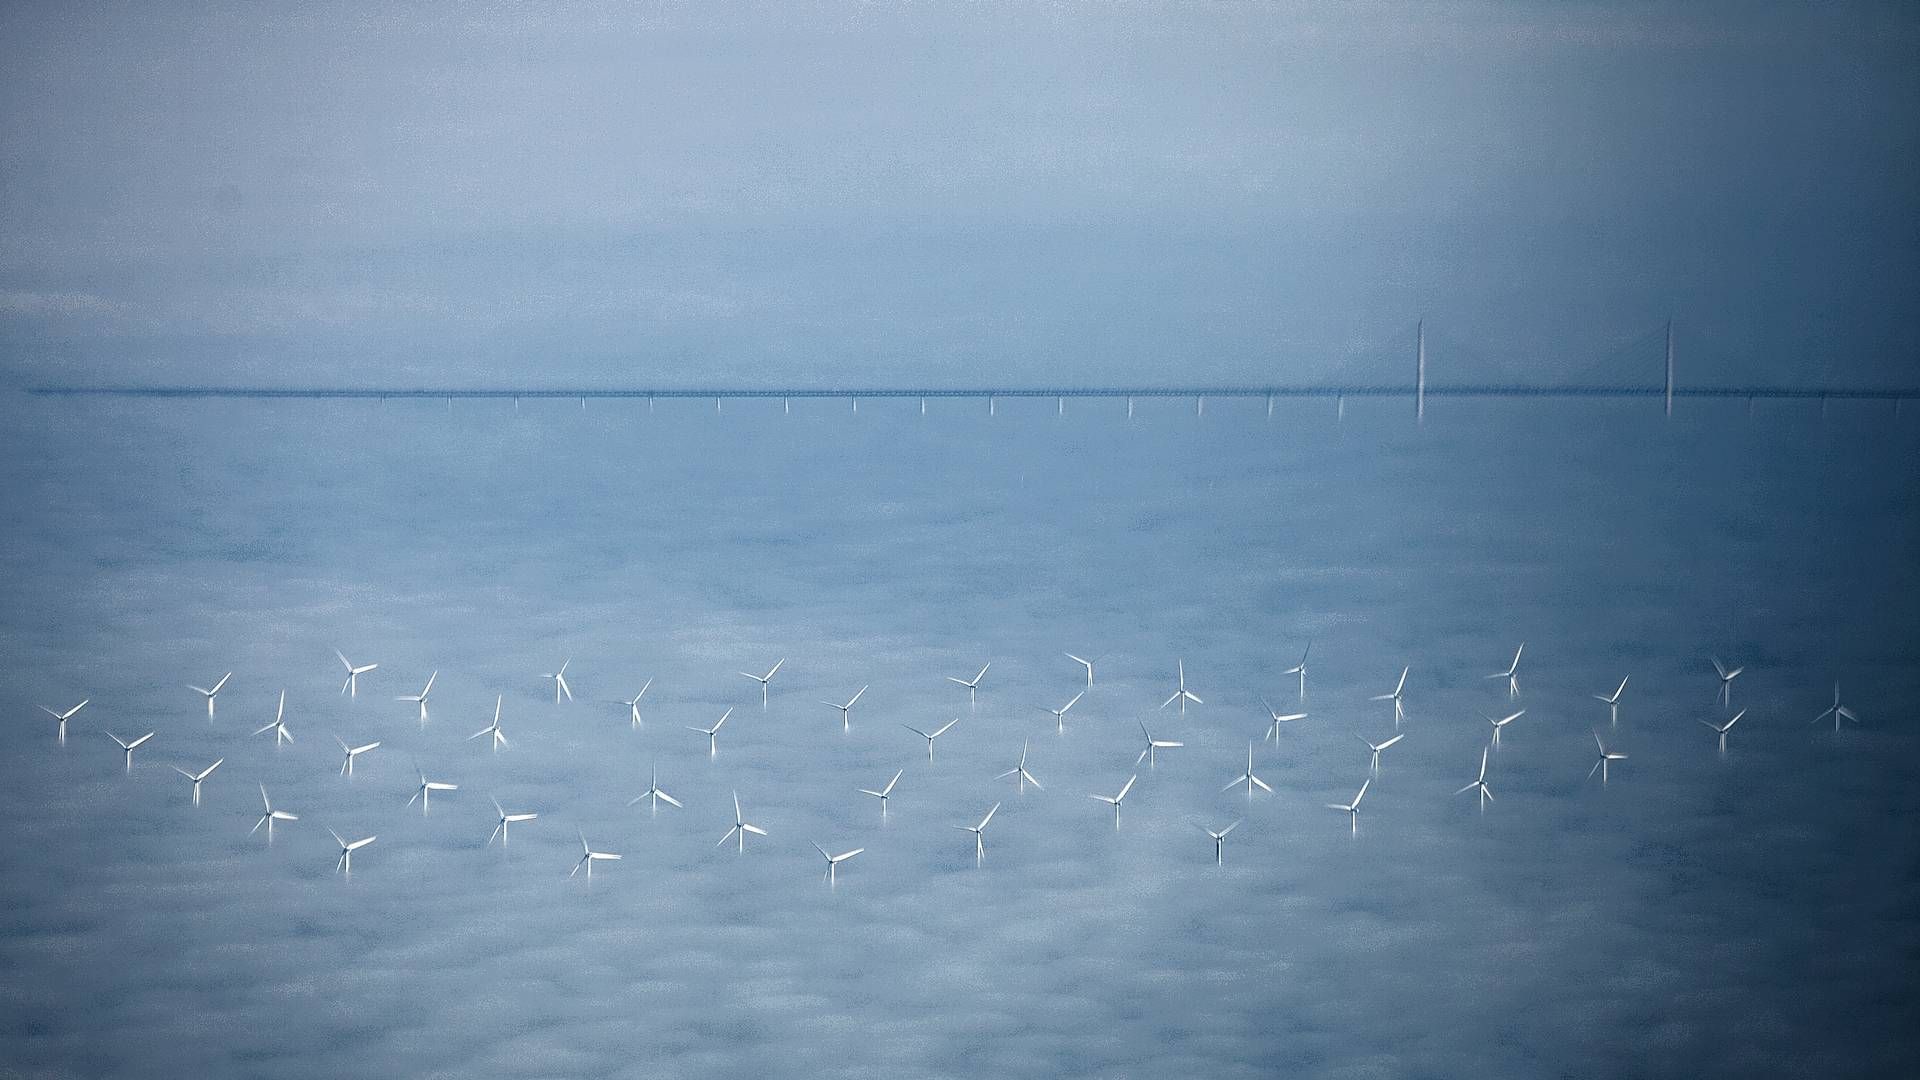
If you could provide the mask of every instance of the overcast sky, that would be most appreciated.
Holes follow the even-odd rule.
[[[1421,314],[1435,331],[1435,376],[1657,374],[1650,332],[1672,313],[1690,375],[1803,381],[1911,381],[1920,249],[1912,192],[1919,189],[1920,19],[1908,5],[1036,5],[432,6],[85,5],[13,4],[0,14],[0,351],[6,382],[573,383],[1252,380],[1398,372]]]

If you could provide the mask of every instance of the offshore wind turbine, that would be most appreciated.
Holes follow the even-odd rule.
[[[215,711],[215,698],[231,677],[231,671],[222,676],[210,689],[192,685],[188,687],[201,695],[205,698],[209,719],[213,719]]]
[[[500,724],[503,695],[497,695],[496,702],[496,708],[491,725],[469,736],[467,741],[490,735],[492,748],[496,752],[500,747],[509,745]]]
[[[677,808],[684,808],[683,804],[659,787],[657,780],[657,767],[650,767],[650,785],[647,790],[627,803],[630,807],[643,800],[651,800],[651,811],[657,814],[658,803],[663,800]]]
[[[843,715],[843,731],[850,730],[850,711],[853,706],[864,694],[869,687],[864,686],[844,704],[823,700],[822,703],[841,711]]]
[[[333,736],[342,748],[345,755],[340,770],[340,775],[352,776],[355,759],[360,755],[368,752],[379,747],[382,743],[377,740],[373,742],[355,747],[349,745],[336,734]]]
[[[87,699],[63,712],[57,712],[51,708],[42,705],[38,707],[56,720],[58,725],[57,739],[59,744],[64,745],[66,741],[67,725],[68,721],[88,704],[91,699]]]
[[[543,673],[542,678],[553,680],[555,687],[555,703],[560,704],[564,695],[565,701],[570,702],[574,699],[565,677],[565,672],[570,663],[570,658],[567,658],[555,673]]]
[[[1830,715],[1834,717],[1836,735],[1840,730],[1842,718],[1857,724],[1860,722],[1857,716],[1849,709],[1841,704],[1839,684],[1835,682],[1834,686],[1833,703],[1828,710],[1822,712],[1811,722],[1818,723]]]
[[[914,732],[927,740],[927,749],[929,762],[933,760],[933,748],[934,740],[958,723],[958,717],[930,733],[917,728],[912,725],[903,723],[902,726]]]
[[[281,821],[298,821],[298,816],[283,810],[278,810],[273,807],[263,784],[259,786],[262,797],[264,810],[263,814],[248,835],[252,836],[263,824],[267,827],[269,843],[272,843],[274,823]]]
[[[857,789],[862,793],[875,797],[880,800],[884,820],[887,815],[889,801],[891,792],[904,771],[903,769],[898,771],[880,790],[864,789]]]
[[[758,682],[761,686],[763,698],[763,709],[767,707],[768,699],[768,688],[771,681],[785,661],[784,656],[763,676],[744,671],[738,673],[743,676]]]
[[[945,677],[949,681],[965,687],[969,690],[969,705],[975,704],[975,696],[978,687],[991,665],[990,661],[988,664],[984,665],[972,680],[965,680],[950,676]]]
[[[1508,687],[1509,699],[1517,697],[1519,693],[1517,678],[1517,667],[1524,649],[1524,642],[1522,642],[1516,652],[1514,659],[1507,670],[1486,676],[1487,679],[1506,679]]]
[[[340,651],[336,649],[336,654],[346,671],[346,676],[340,692],[351,697],[357,697],[357,679],[359,675],[369,672],[377,668],[379,664],[353,665]]]
[[[1057,710],[1040,706],[1042,710],[1056,716],[1057,734],[1064,733],[1064,716],[1084,695],[1085,689],[1077,693],[1067,703]]]
[[[1357,834],[1357,815],[1360,804],[1371,783],[1371,776],[1364,781],[1362,786],[1351,802],[1346,804],[1326,804],[1327,808],[1339,810],[1349,813],[1351,831]]]
[[[837,865],[863,852],[865,848],[858,848],[836,855],[830,854],[816,842],[810,841],[816,849],[827,862],[827,868],[823,876],[828,876],[830,884],[837,884]]]
[[[1028,771],[1025,766],[1030,740],[1023,741],[1023,748],[1019,761],[1015,769],[1002,773],[995,777],[996,780],[1011,777],[1016,777],[1022,794],[1024,794],[1024,787],[1029,783],[1033,784],[1038,790],[1045,790],[1042,786]]]
[[[1184,678],[1184,659],[1177,661],[1178,671],[1178,687],[1175,693],[1161,705],[1162,710],[1176,701],[1180,702],[1180,710],[1183,717],[1188,701],[1197,704],[1205,704],[1202,700],[1187,690]]]
[[[710,741],[710,757],[717,755],[717,734],[734,709],[730,706],[711,728],[704,728],[688,725],[688,729],[706,735]]]
[[[336,832],[329,828],[329,832],[340,846],[340,855],[336,865],[336,872],[343,872],[349,879],[351,875],[351,857],[353,852],[369,845],[376,840],[378,836],[369,836],[349,843]]]
[[[1279,734],[1281,725],[1307,718],[1307,712],[1281,714],[1262,696],[1263,705],[1271,718],[1270,725],[1262,741],[1271,740],[1278,744]]]
[[[1744,666],[1728,670],[1717,657],[1710,657],[1720,680],[1719,693],[1723,708],[1730,708],[1730,686],[1733,680],[1744,671]]]
[[[1119,813],[1122,802],[1137,780],[1137,773],[1130,777],[1120,790],[1117,795],[1110,797],[1098,794],[1090,794],[1089,798],[1109,803],[1113,807],[1114,825],[1117,830],[1119,826]]]
[[[1282,674],[1296,674],[1298,678],[1298,696],[1300,700],[1304,700],[1304,690],[1305,680],[1308,669],[1308,659],[1313,641],[1310,638],[1297,665],[1282,672]]]
[[[980,865],[984,857],[984,831],[999,807],[1000,803],[996,803],[976,826],[950,826],[953,828],[973,833],[976,841],[976,866]]]
[[[1185,746],[1182,742],[1155,739],[1148,730],[1142,720],[1139,725],[1145,739],[1146,744],[1136,759],[1136,768],[1141,760],[1146,760],[1152,769],[1155,765],[1155,750],[1162,748],[1177,748]]]
[[[633,699],[616,702],[629,708],[630,727],[637,730],[644,726],[642,714],[640,708],[640,702],[651,685],[653,678],[648,678]]]
[[[1593,694],[1594,699],[1608,704],[1610,711],[1610,726],[1617,726],[1617,707],[1630,676],[1623,678],[1616,690],[1610,695]]]
[[[1486,802],[1493,799],[1493,795],[1485,780],[1488,762],[1489,748],[1483,747],[1482,759],[1479,772],[1475,781],[1457,790],[1455,795],[1472,791],[1478,790],[1481,807],[1483,811]]]
[[[1496,747],[1500,745],[1500,738],[1503,728],[1525,714],[1527,710],[1523,709],[1504,717],[1496,719],[1485,713],[1479,713],[1492,726],[1493,734],[1492,744]]]
[[[1608,778],[1608,766],[1612,761],[1627,760],[1627,755],[1616,751],[1608,750],[1596,729],[1593,733],[1598,751],[1598,756],[1588,775],[1587,780],[1597,771],[1602,777],[1604,786]]]
[[[1701,719],[1697,721],[1715,731],[1718,735],[1718,749],[1723,755],[1726,751],[1727,745],[1727,735],[1729,731],[1745,713],[1747,709],[1743,709],[1721,724],[1717,724],[1709,720]]]
[[[256,735],[272,731],[276,734],[275,742],[276,748],[284,742],[293,743],[294,739],[284,722],[285,689],[280,692],[275,721],[256,730],[252,733]]]
[[[418,707],[418,717],[419,723],[423,728],[428,718],[428,699],[437,676],[437,669],[431,673],[423,690],[417,695],[400,695],[395,700],[415,703]]]
[[[486,846],[490,846],[495,837],[499,838],[504,848],[508,843],[508,827],[511,823],[528,821],[537,819],[538,812],[508,812],[498,803],[497,798],[489,797],[496,810],[498,821],[495,829],[488,839]]]
[[[1216,850],[1216,865],[1221,865],[1223,861],[1223,845],[1225,837],[1233,831],[1245,819],[1238,819],[1219,831],[1200,826],[1214,842]]]
[[[1244,783],[1247,787],[1248,797],[1251,801],[1255,785],[1269,793],[1273,793],[1273,789],[1263,780],[1255,775],[1253,769],[1253,742],[1248,743],[1248,755],[1246,771],[1224,785],[1221,791],[1226,792]]]
[[[1356,735],[1364,744],[1368,746],[1371,754],[1371,771],[1377,774],[1379,767],[1381,753],[1405,738],[1405,733],[1399,733],[1377,744],[1361,736]]]
[[[1095,663],[1104,658],[1106,653],[1091,660],[1083,658],[1075,654],[1069,652],[1063,654],[1085,668],[1085,688],[1090,689],[1093,684]]]
[[[202,782],[223,764],[224,758],[217,760],[199,773],[194,773],[173,765],[174,770],[191,781],[192,785],[192,802],[195,807],[200,806],[201,786]]]
[[[733,800],[735,808],[735,820],[732,828],[717,842],[716,847],[724,845],[728,840],[737,837],[737,853],[744,853],[745,835],[749,833],[764,837],[768,835],[766,831],[755,825],[745,822],[741,809],[736,789],[733,793]]]
[[[1389,700],[1393,702],[1394,720],[1397,728],[1404,718],[1402,694],[1410,667],[1403,667],[1403,671],[1393,691],[1389,693],[1373,696],[1370,700],[1378,701]]]
[[[124,751],[126,763],[126,770],[130,775],[133,751],[153,737],[155,733],[151,731],[129,742],[122,740],[115,734],[110,731],[103,731]]]
[[[591,881],[594,862],[602,861],[618,861],[622,858],[620,854],[595,851],[590,847],[581,832],[580,837],[583,854],[570,873],[569,878],[576,876],[583,865],[587,870],[587,880]]]
[[[420,782],[406,805],[410,807],[417,800],[421,802],[424,817],[430,811],[430,796],[432,791],[451,791],[458,790],[458,784],[430,780],[419,768],[416,761],[415,766]]]

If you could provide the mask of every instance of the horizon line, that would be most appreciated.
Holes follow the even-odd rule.
[[[25,393],[45,397],[110,397],[353,400],[400,399],[692,399],[1115,398],[1277,398],[1487,397],[1837,399],[1897,400],[1920,397],[1920,386],[1900,387],[1682,386],[1590,384],[1401,384],[1220,384],[1200,386],[1100,386],[1096,387],[996,386],[899,387],[879,386],[821,387],[457,387],[138,385],[41,385],[24,387]]]

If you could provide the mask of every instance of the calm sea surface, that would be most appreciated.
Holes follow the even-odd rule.
[[[1911,720],[1920,682],[1920,421],[1875,407],[1696,405],[1665,422],[1656,403],[1442,403],[1416,428],[1405,405],[1258,404],[1122,403],[961,402],[837,403],[575,404],[52,401],[0,399],[0,652],[7,664],[0,743],[0,1074],[148,1076],[1496,1076],[1897,1074],[1912,1067],[1920,948],[1920,746]],[[1405,667],[1405,717],[1351,828],[1339,811],[1371,774],[1365,745],[1396,733],[1388,693]],[[1467,794],[1496,718],[1524,708],[1489,757],[1490,804]],[[719,848],[735,793],[766,837]],[[491,848],[492,798],[538,815]],[[252,835],[262,785],[298,820]],[[624,858],[569,881],[581,837]],[[653,770],[685,808],[628,806]],[[378,835],[341,878],[329,826],[349,839]],[[865,849],[828,885],[813,846]],[[1838,683],[1859,725],[1812,725]],[[292,746],[259,734],[284,688]],[[376,668],[347,698],[335,649]],[[1596,730],[1627,758],[1589,781]],[[88,699],[62,746],[45,712]],[[383,743],[341,776],[336,740]],[[1037,791],[1001,779],[1027,742]],[[1267,740],[1264,703],[1309,715]],[[965,831],[998,802],[980,867]],[[1721,708],[1711,656],[1744,669]],[[409,808],[420,773],[460,786]],[[1198,704],[1163,709],[1181,663]],[[477,739],[500,696],[507,749]],[[1175,747],[1136,767],[1144,724]],[[183,776],[223,757],[195,808]],[[427,723],[403,701],[437,671]],[[232,670],[211,723],[196,692]],[[1594,698],[1630,676],[1615,725]],[[1722,753],[1705,725],[1746,709]],[[1275,791],[1220,790],[1247,765]],[[992,662],[975,704],[951,681]],[[748,677],[784,658],[766,706]],[[104,732],[155,737],[124,761]],[[1206,833],[1241,818],[1218,867]],[[868,795],[903,768],[886,819]],[[1517,700],[1497,678],[1523,641]],[[570,658],[571,704],[542,675]],[[1304,702],[1289,668],[1313,641]],[[651,678],[638,731],[622,705]],[[1100,801],[1138,773],[1118,818]],[[713,756],[699,733],[732,707]],[[924,730],[958,719],[928,758]],[[865,685],[846,732],[835,708]],[[1067,652],[1098,659],[1092,688]]]

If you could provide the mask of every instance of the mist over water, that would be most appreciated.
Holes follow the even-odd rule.
[[[952,402],[802,403],[577,404],[50,401],[1,403],[0,648],[9,659],[0,865],[0,1059],[19,1075],[1216,1075],[1895,1075],[1911,1060],[1920,783],[1912,767],[1920,526],[1912,467],[1920,429],[1879,406],[1694,406],[1665,422],[1656,403],[1442,403],[1417,427],[1402,403],[1331,405],[1143,402],[1130,424],[1120,403]],[[1369,775],[1366,747],[1395,731],[1387,693],[1405,665],[1407,718],[1350,830],[1338,811]],[[1294,710],[1292,666],[1312,639],[1304,719],[1266,743],[1263,699]],[[1731,693],[1746,715],[1717,752],[1714,655],[1744,668]],[[1523,707],[1489,764],[1490,805],[1464,795],[1495,717]],[[1140,767],[1115,829],[1108,796],[1135,774],[1141,723],[1183,745]],[[492,797],[540,815],[491,848]],[[720,848],[735,792],[766,837]],[[262,785],[301,820],[250,836]],[[1049,714],[1085,686],[1067,651],[1097,658],[1095,683],[1057,731]],[[685,809],[627,807],[653,769]],[[581,835],[624,858],[569,881]],[[1860,725],[1813,726],[1837,679]],[[1245,767],[1248,741],[1272,794],[1219,790]],[[103,730],[156,734],[125,771]],[[1594,727],[1629,758],[1589,782]],[[341,879],[328,826],[350,839],[378,834]],[[416,766],[460,788],[408,809]],[[284,687],[293,746],[257,735]],[[334,737],[384,743],[342,778]],[[829,889],[811,840],[834,852],[864,846]],[[999,780],[1029,738],[1038,791]],[[334,648],[377,668],[344,698]],[[1180,660],[1202,705],[1162,709]],[[192,690],[234,670],[211,724]],[[180,775],[224,756],[196,808]],[[556,706],[545,673],[566,659],[576,702]],[[45,713],[88,699],[62,748]],[[981,867],[964,831],[998,801]],[[509,749],[466,738],[488,725],[499,694]],[[1594,699],[1631,674],[1615,728]],[[404,701],[439,671],[425,727]],[[1518,701],[1495,679],[1524,640]],[[785,657],[766,709],[749,678]],[[1242,817],[1217,867],[1205,833]],[[975,707],[953,683],[992,661]],[[641,731],[620,706],[650,678]],[[903,768],[886,820],[869,796]],[[713,757],[697,733],[733,707]],[[848,733],[832,707],[867,684]],[[929,760],[917,734],[958,717]]]

